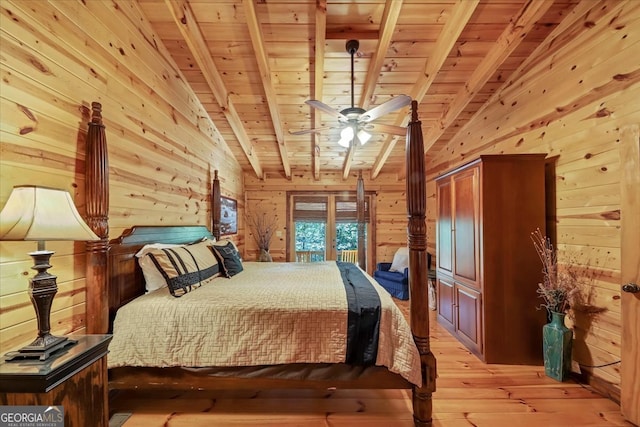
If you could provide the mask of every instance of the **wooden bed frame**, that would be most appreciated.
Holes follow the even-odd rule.
[[[426,190],[423,140],[420,121],[417,116],[417,101],[412,101],[411,121],[408,126],[406,146],[407,171],[406,176],[407,196],[410,296],[410,326],[421,360],[422,387],[415,387],[401,377],[386,370],[379,370],[358,380],[322,381],[279,379],[255,379],[205,376],[180,368],[118,368],[109,370],[109,383],[111,389],[147,389],[156,388],[190,390],[301,388],[324,389],[331,387],[352,389],[375,388],[412,388],[414,425],[423,427],[432,425],[432,394],[435,390],[436,360],[430,349],[429,330],[427,245],[425,216],[426,210]],[[203,226],[136,226],[110,242],[108,238],[108,204],[109,196],[107,148],[100,104],[93,102],[93,111],[87,137],[86,176],[87,222],[101,240],[87,243],[87,328],[88,334],[102,334],[107,332],[118,308],[145,292],[144,279],[134,255],[145,243],[160,242],[187,243],[212,234]],[[219,239],[220,189],[216,170],[212,186],[212,232]]]

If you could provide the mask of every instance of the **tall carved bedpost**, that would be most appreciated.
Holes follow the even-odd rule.
[[[221,201],[220,184],[218,176],[218,170],[214,170],[214,178],[212,184],[211,214],[212,220],[212,233],[216,240],[220,240],[220,231]]]
[[[357,222],[358,226],[357,232],[358,250],[358,264],[363,270],[367,270],[366,260],[365,227],[365,194],[364,183],[362,175],[362,171],[360,171],[357,182],[356,203]]]
[[[432,394],[435,390],[436,368],[436,360],[430,349],[429,331],[428,290],[428,276],[426,226],[426,183],[424,146],[421,125],[417,113],[417,101],[413,100],[412,105],[412,117],[407,129],[406,152],[406,184],[407,188],[406,192],[408,223],[410,305],[410,323],[414,339],[420,354],[423,386],[419,388],[414,386],[413,393],[414,423],[420,427],[432,425]]]
[[[101,103],[92,102],[92,115],[91,120],[88,124],[88,131],[86,143],[85,184],[87,224],[101,240],[86,242],[86,333],[91,334],[105,334],[108,330],[109,319],[108,308],[108,265],[107,265],[109,245],[108,237],[109,233],[108,219],[109,201],[109,173],[107,143],[101,113]]]

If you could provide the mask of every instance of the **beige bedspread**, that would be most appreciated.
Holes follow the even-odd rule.
[[[347,325],[347,300],[341,277],[335,262],[318,263],[243,263],[244,271],[229,279],[218,277],[180,298],[172,297],[166,287],[140,297],[119,309],[114,322],[113,339],[109,347],[108,367],[135,366],[170,367],[245,366],[299,363],[339,363],[345,361]],[[377,289],[382,305],[378,351],[376,365],[384,366],[416,385],[421,386],[419,354],[413,340],[408,323],[387,292],[367,275]]]

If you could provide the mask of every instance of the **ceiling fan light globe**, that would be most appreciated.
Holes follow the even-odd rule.
[[[346,148],[349,148],[351,139],[343,138],[341,138],[338,142],[339,145]]]
[[[338,144],[346,148],[348,148],[354,136],[354,131],[352,127],[348,126],[343,129],[342,130],[340,134],[341,136],[340,141],[339,139]]]
[[[343,129],[342,130],[340,134],[342,139],[349,139],[349,140],[353,139],[354,133],[354,131],[352,127],[350,126],[348,126]]]
[[[372,135],[366,131],[362,129],[358,131],[357,136],[361,144],[362,145],[366,144],[370,139]]]

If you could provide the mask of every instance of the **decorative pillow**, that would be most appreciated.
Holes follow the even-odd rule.
[[[232,240],[228,239],[217,240],[209,241],[212,247],[213,246],[217,246],[224,247],[228,245],[229,244],[231,244],[242,262],[242,258],[238,249],[236,245]]]
[[[236,247],[230,240],[226,245],[222,246],[217,244],[212,245],[211,248],[222,265],[222,268],[226,277],[231,277],[244,270]]]
[[[151,292],[161,288],[167,286],[167,282],[162,274],[154,264],[150,257],[144,256],[148,253],[159,249],[180,247],[185,245],[177,244],[153,243],[155,244],[147,244],[134,255],[138,258],[138,262],[142,270],[145,280],[146,291]]]
[[[391,267],[390,266],[389,271],[392,271],[404,273],[405,268],[409,268],[409,251],[407,247],[400,247],[396,252],[393,259]]]
[[[147,253],[146,257],[149,257],[157,269],[163,276],[173,296],[179,297],[192,290],[202,285],[203,281],[221,275],[218,261],[211,251],[209,241],[200,243],[172,248],[155,249]]]

